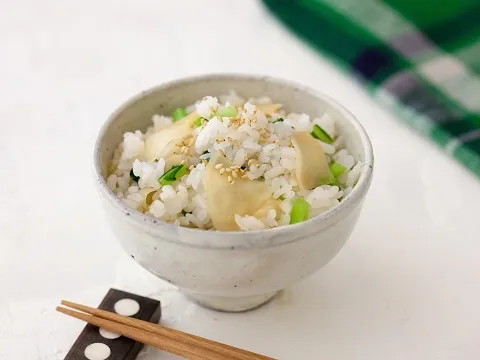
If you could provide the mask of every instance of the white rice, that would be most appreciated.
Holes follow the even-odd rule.
[[[197,111],[200,116],[209,120],[193,130],[193,143],[188,147],[189,155],[186,161],[187,173],[179,179],[168,185],[161,186],[158,180],[166,171],[166,161],[163,157],[155,161],[146,161],[145,140],[173,123],[172,117],[156,114],[152,118],[153,125],[144,133],[138,131],[125,133],[123,140],[114,153],[107,182],[108,187],[129,206],[163,221],[179,225],[210,230],[215,230],[208,212],[206,197],[202,181],[207,162],[213,152],[220,151],[235,165],[245,167],[247,179],[264,181],[268,184],[273,198],[280,200],[276,210],[272,209],[258,217],[248,214],[244,216],[235,215],[235,221],[239,229],[245,231],[289,225],[293,199],[303,198],[310,205],[309,218],[314,217],[338,204],[354,187],[360,175],[361,163],[356,161],[343,146],[343,139],[335,125],[335,120],[327,114],[313,118],[304,113],[286,113],[282,110],[267,116],[256,108],[255,104],[268,104],[273,102],[269,97],[251,98],[247,102],[235,92],[218,97],[208,96],[197,102],[186,107],[187,112]],[[327,158],[344,166],[347,170],[337,178],[337,186],[323,185],[311,190],[300,190],[297,184],[295,173],[296,165],[296,152],[291,142],[291,136],[296,131],[311,131],[316,123],[335,140],[332,144],[321,143]],[[231,105],[239,107],[238,114],[243,123],[240,127],[233,126],[230,118],[213,116],[217,110]],[[147,204],[147,196],[151,196],[151,203]],[[282,116],[283,121],[273,122]],[[134,182],[131,173],[138,178]],[[254,159],[252,165],[247,161]]]

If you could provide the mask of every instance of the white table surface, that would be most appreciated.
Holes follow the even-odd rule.
[[[0,209],[0,360],[61,360],[85,324],[53,311],[61,298],[96,305],[111,286],[160,299],[163,304],[163,321],[170,326],[283,359],[480,359],[480,186],[477,179],[373,103],[361,89],[275,22],[256,1],[185,1],[131,0],[103,1],[17,0],[0,3],[0,147],[2,199]],[[91,156],[96,132],[112,110],[134,93],[170,79],[193,74],[224,71],[249,72],[279,76],[310,85],[325,92],[348,106],[359,118],[371,136],[376,156],[374,181],[358,225],[347,245],[331,263],[308,279],[291,288],[265,307],[245,314],[223,314],[204,309],[186,300],[175,290],[142,269],[121,250],[105,222],[92,181]],[[143,360],[172,359],[169,355],[151,349],[138,357]]]

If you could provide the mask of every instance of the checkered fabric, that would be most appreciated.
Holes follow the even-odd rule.
[[[267,8],[292,30],[344,70],[360,79],[374,98],[391,110],[402,120],[425,136],[433,140],[450,155],[480,177],[480,0],[429,0],[415,1],[393,0],[262,0]]]

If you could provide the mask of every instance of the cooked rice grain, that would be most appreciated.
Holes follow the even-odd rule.
[[[171,125],[173,121],[171,117],[162,115],[153,115],[152,124],[145,133],[138,131],[125,133],[122,142],[115,151],[110,167],[110,175],[107,180],[107,186],[128,205],[140,211],[166,222],[203,229],[214,229],[212,221],[207,210],[207,203],[202,181],[208,160],[214,152],[220,151],[238,168],[232,169],[219,166],[218,170],[233,183],[238,179],[262,180],[269,185],[273,199],[279,199],[279,205],[263,214],[234,215],[239,229],[245,231],[277,227],[289,224],[293,198],[304,198],[310,205],[309,218],[314,217],[338,204],[341,199],[350,192],[359,178],[361,166],[343,147],[343,139],[336,128],[334,119],[327,114],[313,118],[304,113],[285,113],[282,109],[274,114],[265,114],[256,106],[273,103],[267,96],[246,101],[235,92],[218,97],[207,96],[186,108],[187,112],[197,111],[198,115],[210,121],[201,120],[201,125],[193,130],[193,136],[182,144],[180,153],[187,170],[186,175],[168,185],[161,186],[158,180],[167,171],[165,158],[148,161],[145,152],[145,141],[154,134]],[[311,190],[300,190],[295,177],[296,161],[296,151],[291,142],[291,136],[296,131],[311,131],[316,123],[335,140],[332,145],[320,142],[328,158],[343,165],[346,171],[338,177],[336,186],[323,185]],[[234,118],[214,116],[217,111],[228,106],[236,106],[239,114]],[[142,189],[151,189],[155,192],[149,205],[145,204],[146,191]],[[130,171],[138,178],[138,183],[131,178]],[[273,122],[281,116],[283,121]]]

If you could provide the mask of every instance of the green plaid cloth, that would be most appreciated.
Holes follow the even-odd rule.
[[[429,0],[415,1],[393,0],[262,0],[268,9],[297,34],[341,67],[361,80],[374,98],[390,109],[409,125],[434,141],[448,153],[480,177],[480,0]]]

